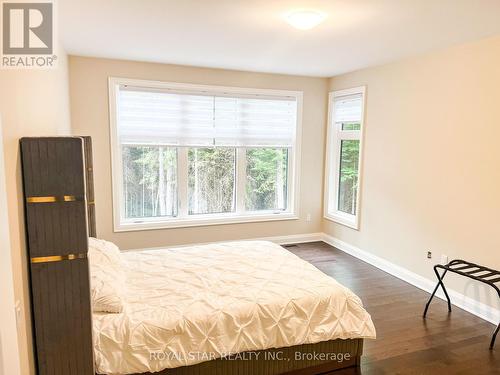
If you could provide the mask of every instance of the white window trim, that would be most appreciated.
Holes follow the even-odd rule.
[[[108,87],[109,91],[109,113],[113,203],[113,218],[114,232],[119,232],[200,226],[286,220],[298,220],[300,188],[300,174],[303,98],[303,92],[297,91],[232,87],[192,84],[109,77]],[[289,183],[287,211],[275,211],[243,212],[243,197],[237,195],[236,212],[219,214],[186,215],[182,218],[143,218],[140,222],[124,221],[121,217],[123,197],[122,178],[122,159],[118,140],[116,111],[117,107],[117,91],[120,85],[126,85],[142,87],[201,92],[227,93],[268,96],[286,96],[295,98],[297,102],[297,120],[295,137],[292,149],[288,156],[288,179]],[[241,184],[241,165],[236,171],[236,184]],[[241,153],[237,147],[237,163],[245,163],[245,159],[241,158]],[[180,182],[179,187],[179,199],[181,196],[181,189],[185,189]],[[185,208],[179,206],[179,212]]]
[[[329,93],[327,141],[326,154],[325,177],[324,210],[324,218],[331,221],[341,224],[359,231],[361,200],[361,195],[363,175],[363,159],[365,120],[366,86],[362,86],[349,89],[334,91]],[[355,216],[338,210],[339,179],[340,167],[340,142],[347,139],[359,139],[360,145],[358,175],[358,188],[356,198],[357,202]],[[361,118],[360,131],[343,131],[337,128],[334,118],[334,101],[336,97],[349,95],[354,94],[362,94],[362,114]],[[334,208],[331,212],[329,208],[332,204]]]

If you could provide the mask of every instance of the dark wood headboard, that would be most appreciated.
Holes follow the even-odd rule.
[[[29,265],[32,314],[37,372],[41,375],[49,374],[58,375],[89,375],[94,374],[89,272],[87,255],[88,247],[88,236],[96,234],[93,191],[91,137],[46,137],[42,138],[21,138],[21,150],[24,194],[26,230]]]

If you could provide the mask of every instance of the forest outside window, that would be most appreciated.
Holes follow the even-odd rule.
[[[327,174],[325,194],[325,218],[359,230],[359,205],[361,173],[362,133],[364,128],[364,109],[365,87],[351,89],[339,91],[330,93],[329,104],[330,113],[329,118],[327,156]]]
[[[189,198],[188,211],[188,215],[226,213],[235,211],[235,172],[236,168],[235,164],[236,158],[234,148],[188,148],[188,200]]]
[[[296,186],[298,182],[299,142],[302,96],[300,92],[219,87],[110,78],[110,120],[112,144],[114,222],[116,231],[204,225],[238,222],[294,219],[297,208]]]

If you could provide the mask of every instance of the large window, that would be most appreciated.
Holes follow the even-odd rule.
[[[359,223],[360,172],[362,144],[362,134],[363,128],[365,87],[332,92],[329,98],[329,114],[326,181],[326,192],[325,217],[336,222],[358,229]]]
[[[302,96],[300,92],[230,88],[110,78],[110,120],[112,144],[114,217],[116,231],[236,222],[293,219],[297,208],[295,189],[298,179],[298,141]]]

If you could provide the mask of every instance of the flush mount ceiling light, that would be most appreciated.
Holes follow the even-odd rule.
[[[304,30],[308,30],[313,28],[321,23],[327,17],[326,13],[317,10],[307,9],[299,9],[288,12],[285,16],[285,20],[292,26],[298,29]]]

